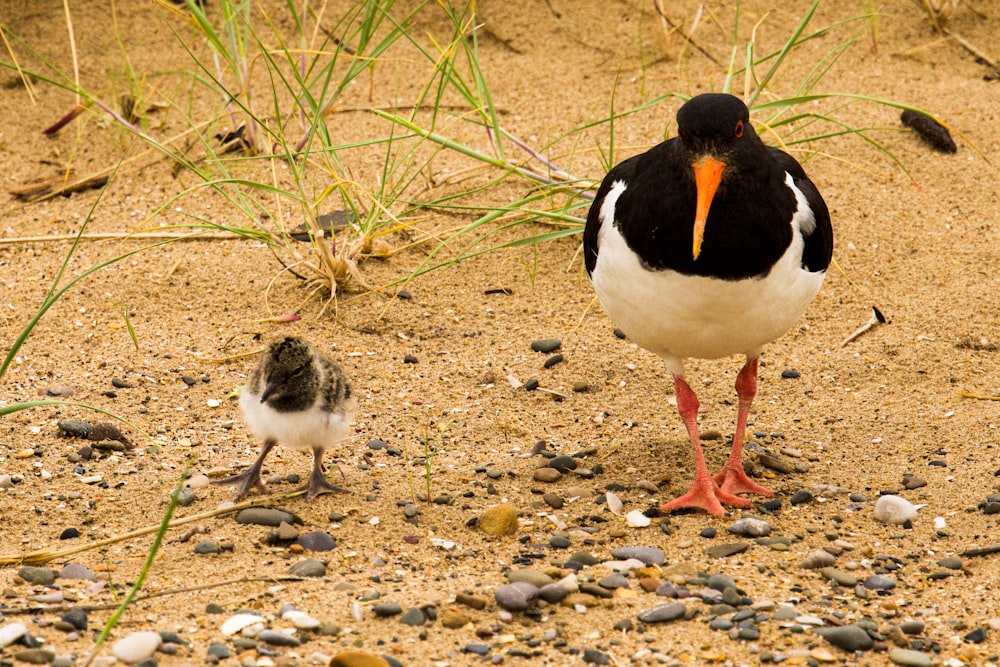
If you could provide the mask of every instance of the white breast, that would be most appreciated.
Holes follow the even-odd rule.
[[[240,406],[250,431],[259,438],[276,440],[286,447],[302,450],[310,450],[317,446],[325,448],[335,444],[344,437],[353,417],[354,401],[353,397],[333,413],[323,409],[317,404],[305,411],[285,412],[277,412],[266,404],[260,402],[260,397],[244,388],[240,398]]]

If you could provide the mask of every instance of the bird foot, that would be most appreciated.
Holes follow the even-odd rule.
[[[661,506],[660,511],[664,513],[681,508],[691,508],[700,509],[717,516],[721,516],[727,513],[722,503],[740,507],[749,507],[751,503],[748,499],[742,498],[720,488],[711,477],[705,477],[694,481],[689,492]]]
[[[748,478],[741,466],[732,467],[727,465],[721,472],[714,476],[714,481],[722,491],[734,495],[744,493],[752,493],[767,496],[773,495],[773,491],[764,487]]]
[[[321,471],[314,470],[313,474],[311,475],[309,483],[298,488],[294,491],[307,491],[306,502],[311,502],[319,495],[330,493],[350,493],[349,489],[332,484],[325,477]]]
[[[253,468],[249,468],[242,473],[219,479],[211,480],[212,484],[239,484],[240,486],[234,499],[237,503],[249,494],[250,490],[256,489],[266,494],[269,490],[260,478],[259,470]]]

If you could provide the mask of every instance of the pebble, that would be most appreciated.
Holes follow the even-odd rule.
[[[62,420],[57,423],[57,427],[66,435],[70,437],[88,438],[93,427],[90,423],[82,421],[70,420]]]
[[[550,507],[557,510],[562,509],[564,505],[564,501],[562,497],[557,494],[549,492],[543,495],[543,501]]]
[[[547,369],[552,367],[564,361],[563,354],[557,353],[546,359],[543,363],[543,367]]]
[[[221,633],[227,636],[232,636],[255,624],[259,624],[263,627],[265,623],[265,619],[257,615],[244,613],[242,614],[237,614],[224,621],[220,629]]]
[[[516,582],[498,587],[494,592],[494,598],[499,607],[508,611],[525,611],[534,605],[539,593],[538,588],[531,584],[526,582]]]
[[[441,625],[446,628],[451,629],[458,629],[464,627],[473,621],[471,615],[456,609],[445,609],[440,616]]]
[[[723,558],[738,554],[746,551],[749,547],[749,543],[726,543],[728,544],[715,545],[705,549],[705,553],[711,557],[716,558]]]
[[[506,575],[509,583],[526,582],[538,588],[554,582],[552,578],[548,575],[540,571],[529,568],[513,570],[508,571]]]
[[[518,527],[518,511],[508,504],[502,503],[486,510],[479,518],[478,525],[487,536],[494,537],[500,537],[511,536],[517,533]]]
[[[631,546],[616,548],[611,553],[612,557],[619,560],[635,559],[647,565],[663,565],[665,562],[665,552],[661,549],[653,547]]]
[[[813,630],[831,644],[846,651],[852,652],[860,650],[869,650],[874,646],[874,642],[867,632],[861,627],[857,625],[845,625],[847,626],[824,628],[817,628]]]
[[[153,656],[162,643],[162,639],[158,633],[150,631],[141,631],[132,633],[115,642],[112,647],[111,651],[115,658],[128,664],[133,664],[141,662]]]
[[[282,613],[282,619],[291,622],[295,628],[309,630],[318,628],[321,622],[306,613],[295,609],[291,609]]]
[[[55,653],[52,649],[38,648],[31,648],[18,651],[14,653],[15,660],[32,664],[50,664],[55,658]]]
[[[611,665],[611,659],[609,655],[596,649],[588,647],[584,649],[584,652],[582,658],[584,663],[598,665]]]
[[[711,539],[715,538],[717,534],[717,529],[714,527],[705,527],[700,533],[701,538]]]
[[[488,601],[481,597],[466,593],[460,592],[455,595],[455,602],[474,609],[479,610],[484,609]]]
[[[537,468],[534,471],[532,477],[534,481],[549,483],[557,481],[563,476],[557,469],[546,466]]]
[[[915,476],[906,476],[903,481],[903,485],[905,489],[910,490],[921,488],[927,485],[927,482],[923,479],[919,477]]]
[[[315,552],[325,552],[333,550],[336,546],[337,542],[332,536],[325,532],[321,531],[312,531],[298,537],[294,543],[302,547],[307,550]]]
[[[77,630],[82,631],[86,630],[88,626],[88,619],[86,610],[82,609],[73,609],[60,616],[61,620],[67,623]]]
[[[320,561],[315,559],[309,558],[296,563],[289,568],[289,574],[302,577],[321,577],[326,575],[326,565]]]
[[[213,643],[209,645],[206,654],[207,656],[211,656],[222,661],[232,656],[228,645],[220,643]]]
[[[917,650],[898,648],[894,648],[889,651],[888,656],[889,660],[893,663],[907,667],[931,667],[932,663],[931,657]]]
[[[871,590],[890,590],[896,586],[896,582],[892,579],[881,575],[873,574],[864,580],[862,583],[865,588]]]
[[[781,371],[781,377],[784,379],[798,379],[801,375],[800,371],[793,369],[786,369]]]
[[[880,497],[876,502],[874,510],[874,516],[879,522],[895,525],[901,525],[916,518],[917,514],[917,508],[907,500],[899,496],[888,494]]]
[[[53,584],[56,578],[56,572],[50,568],[31,566],[24,566],[18,570],[18,576],[25,581],[32,584],[48,586]]]
[[[349,650],[337,653],[330,661],[328,667],[390,667],[389,662],[382,657],[359,651]]]
[[[92,581],[96,578],[89,569],[82,565],[75,563],[68,563],[60,569],[59,578],[77,580],[87,580]]]
[[[822,549],[818,549],[809,554],[800,562],[799,567],[806,569],[818,569],[830,567],[835,563],[836,559],[832,554]]]
[[[778,472],[787,474],[792,472],[794,468],[791,464],[779,457],[763,452],[757,454],[757,459],[760,464],[765,467]]]
[[[857,585],[857,577],[847,572],[831,567],[822,567],[820,570],[820,574],[826,578],[833,581],[842,586],[849,587],[853,587]]]
[[[253,507],[242,510],[236,515],[235,519],[237,523],[278,527],[283,522],[290,524],[302,524],[302,520],[290,512],[274,508],[257,507]]]
[[[944,568],[954,570],[962,570],[963,562],[960,557],[946,557],[937,561],[937,565]]]
[[[771,526],[765,521],[761,519],[753,517],[742,517],[734,522],[727,528],[728,532],[738,535],[754,537],[762,537],[768,535],[771,530]]]
[[[814,499],[814,496],[809,490],[802,489],[793,494],[790,500],[790,504],[794,506],[807,503]]]
[[[561,347],[561,340],[557,338],[546,338],[534,340],[531,344],[531,349],[536,352],[547,353],[555,352],[557,350]]]
[[[77,538],[80,534],[78,529],[74,527],[68,527],[62,531],[59,537],[60,540],[64,540]]]
[[[625,518],[628,526],[635,528],[643,528],[649,526],[651,523],[651,518],[643,512],[639,510],[632,510],[627,513]]]
[[[216,542],[208,540],[210,541],[202,541],[195,545],[193,552],[200,555],[209,554],[216,554],[221,553],[221,547]]]
[[[24,624],[16,622],[0,627],[0,648],[7,646],[18,640],[27,633],[27,629]]]
[[[424,611],[418,607],[411,607],[400,617],[400,624],[416,627],[422,626],[426,622],[427,617]]]
[[[564,455],[557,455],[547,461],[547,467],[556,469],[560,473],[565,474],[575,470],[578,466],[577,460],[570,456]]]
[[[908,635],[918,635],[922,634],[925,628],[925,622],[921,620],[909,620],[901,623],[899,627],[902,632]]]
[[[645,623],[656,623],[673,621],[684,616],[686,612],[686,608],[683,602],[672,602],[659,604],[651,608],[639,612],[638,619]]]

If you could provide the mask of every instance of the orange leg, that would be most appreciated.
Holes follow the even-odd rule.
[[[689,491],[685,494],[661,506],[661,513],[684,507],[698,508],[719,516],[724,515],[726,511],[721,503],[743,507],[750,506],[750,501],[739,497],[730,492],[720,489],[708,471],[702,450],[697,425],[698,399],[682,376],[674,375],[678,410],[688,432],[691,443],[695,465],[695,478]]]
[[[743,468],[742,452],[749,411],[757,390],[758,358],[748,359],[738,375],[735,386],[738,396],[738,411],[736,429],[730,456],[721,472],[714,476],[714,480],[722,490],[730,494],[753,493],[769,496],[774,492],[747,478]]]

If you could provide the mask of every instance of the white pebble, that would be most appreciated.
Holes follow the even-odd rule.
[[[20,623],[12,623],[0,628],[0,647],[8,646],[19,639],[27,633],[27,629],[25,625]]]
[[[211,398],[206,401],[208,407],[215,408],[215,407],[219,407],[222,403],[217,399]]]
[[[133,633],[115,642],[111,650],[112,654],[120,661],[129,664],[135,664],[151,657],[163,641],[157,632],[149,631],[142,631]]]
[[[210,481],[207,475],[201,474],[197,474],[189,478],[185,484],[186,487],[193,490],[197,490],[206,488],[210,485]]]
[[[944,517],[939,516],[934,518],[934,526],[936,530],[943,530],[946,526],[946,521]]]
[[[632,510],[626,516],[627,524],[631,527],[646,527],[650,525],[651,519],[639,510]]]
[[[233,635],[254,624],[262,624],[265,620],[261,617],[253,614],[238,614],[229,618],[222,624],[221,631],[224,635],[229,636]]]
[[[286,612],[282,616],[283,620],[290,621],[297,629],[313,629],[319,627],[320,621],[299,610],[291,610]]]
[[[883,495],[877,500],[874,510],[874,515],[877,520],[884,523],[899,525],[903,524],[915,518],[917,514],[917,508],[907,500],[901,497],[894,495]]]
[[[610,491],[606,493],[606,501],[609,509],[615,516],[622,516],[622,511],[624,507],[623,501],[615,494]]]

